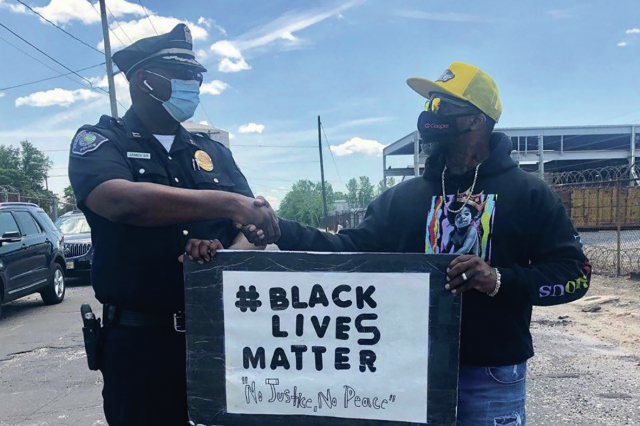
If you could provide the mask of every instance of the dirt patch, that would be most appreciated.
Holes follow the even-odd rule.
[[[632,354],[640,355],[640,282],[622,278],[610,278],[599,276],[594,276],[589,291],[585,297],[573,303],[549,307],[535,307],[532,321],[534,326],[564,326],[570,334],[577,332],[587,334],[613,344]]]

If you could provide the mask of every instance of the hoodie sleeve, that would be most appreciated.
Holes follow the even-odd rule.
[[[549,306],[575,301],[585,295],[589,288],[591,276],[591,266],[582,249],[582,242],[571,221],[560,199],[547,185],[536,193],[541,195],[532,199],[533,213],[531,222],[528,257],[531,264],[527,267],[513,265],[508,268],[498,268],[502,274],[501,288],[497,296],[515,303],[524,298],[534,305]]]
[[[345,229],[336,234],[321,231],[313,227],[302,225],[293,221],[280,219],[281,238],[276,243],[281,250],[301,251],[350,252],[377,252],[390,251],[385,248],[384,236],[387,232],[382,224],[384,223],[391,205],[386,196],[390,191],[382,195],[368,206],[364,220],[356,227],[352,229]]]

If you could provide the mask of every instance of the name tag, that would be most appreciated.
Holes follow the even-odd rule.
[[[151,157],[150,153],[132,152],[127,152],[127,157],[129,158],[146,159],[150,159]]]

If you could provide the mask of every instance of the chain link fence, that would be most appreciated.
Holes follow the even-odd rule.
[[[11,186],[5,185],[0,185],[0,202],[19,202],[36,204],[44,210],[50,217],[54,221],[63,214],[70,211],[77,210],[77,205],[73,203],[69,203],[60,200],[56,197],[43,197],[35,196]]]
[[[595,272],[617,276],[640,273],[640,167],[635,166],[611,167],[588,170],[546,174],[545,179],[562,200],[576,228],[580,233],[586,254],[592,262]]]

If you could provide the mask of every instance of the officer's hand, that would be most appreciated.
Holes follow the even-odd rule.
[[[244,205],[234,221],[235,226],[243,232],[250,242],[256,245],[261,245],[270,244],[276,241],[280,238],[280,231],[277,217],[267,200],[262,197],[258,197],[252,201],[250,205]]]
[[[490,266],[477,256],[469,255],[463,255],[458,257],[451,262],[447,271],[447,278],[449,282],[445,285],[445,289],[450,291],[455,294],[461,293],[473,288],[484,293],[490,293],[494,291],[497,281],[495,269]]]
[[[243,226],[236,223],[237,228],[243,233],[249,242],[257,246],[265,246],[264,236],[264,232],[253,224]],[[271,210],[275,219],[276,235],[274,242],[279,241],[281,234],[280,229],[278,224],[278,220],[277,216],[267,200],[263,196],[258,196],[254,201],[254,205],[262,207],[266,207]]]
[[[215,256],[218,250],[224,249],[223,245],[221,244],[219,240],[210,240],[190,239],[186,246],[185,252],[188,256],[190,260],[194,260],[201,264],[210,261],[213,256]],[[184,255],[181,255],[178,259],[182,264],[184,261]]]

